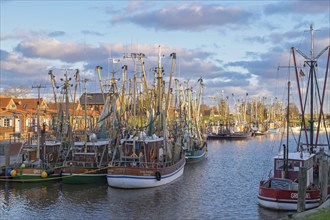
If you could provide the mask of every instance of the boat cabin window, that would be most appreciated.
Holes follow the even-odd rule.
[[[284,170],[284,161],[282,160],[276,160],[276,170]]]
[[[299,171],[299,167],[301,166],[300,161],[290,160],[288,160],[288,171]],[[276,170],[284,170],[284,160],[282,159],[278,160],[276,160]]]

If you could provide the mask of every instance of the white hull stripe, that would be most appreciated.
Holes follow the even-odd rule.
[[[117,178],[134,179],[143,179],[147,180],[148,179],[152,180],[156,179],[156,176],[138,176],[122,175],[107,175],[107,178]],[[173,173],[162,176],[161,178],[164,179],[171,177],[174,175],[175,175],[184,168],[184,163],[179,169],[174,172]]]
[[[273,198],[265,197],[258,195],[258,197],[261,201],[262,200],[270,202],[285,203],[296,203],[299,201],[297,200],[280,199],[277,199]],[[318,204],[320,200],[321,199],[316,199],[310,200],[312,199],[306,199],[305,201],[306,203],[310,203],[311,204],[316,203]]]
[[[186,158],[195,159],[197,159],[203,157],[205,154],[205,150],[202,155],[196,156],[186,156]]]

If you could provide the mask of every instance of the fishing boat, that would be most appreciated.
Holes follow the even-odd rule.
[[[280,128],[269,128],[268,131],[268,133],[272,134],[276,134],[280,132]]]
[[[316,155],[307,153],[299,152],[293,152],[295,153],[290,153],[285,157],[283,153],[274,157],[274,176],[265,181],[263,179],[260,183],[258,199],[258,202],[260,206],[272,209],[281,210],[297,210],[298,196],[298,185],[297,180],[299,176],[299,168],[304,166],[307,170],[307,186],[305,202],[305,209],[309,209],[314,208],[319,206],[320,202],[320,191],[314,183],[313,177],[315,176],[314,167],[314,162],[316,159]],[[284,163],[289,167],[287,173],[288,177],[284,179],[283,173],[284,167]]]
[[[108,150],[109,140],[97,140],[96,138],[92,138],[92,139],[86,142],[84,141],[74,142],[74,146],[70,150],[69,154],[65,160],[61,169],[62,181],[63,183],[74,184],[103,183],[101,182],[106,183],[106,178],[108,162]]]
[[[231,118],[229,111],[228,96],[226,99],[222,90],[222,93],[220,101],[220,105],[218,105],[218,111],[220,115],[220,120],[215,122],[210,123],[207,129],[207,139],[231,140],[239,140],[246,139],[251,136],[250,128],[247,125],[246,118],[247,101],[247,97],[243,103],[242,100],[237,102],[234,94],[232,94],[234,101],[235,109],[235,113],[233,114],[234,118]],[[212,109],[211,111],[213,111],[213,107]],[[216,97],[211,97],[214,98]]]
[[[185,157],[182,149],[178,152],[174,153],[178,155],[173,155],[173,158],[168,158],[164,144],[165,142],[163,137],[152,136],[154,137],[146,137],[143,139],[130,138],[121,140],[122,144],[121,143],[122,149],[119,153],[119,159],[113,161],[108,169],[107,179],[109,186],[117,188],[146,188],[160,186],[172,182],[183,174],[185,162]]]
[[[177,113],[178,111],[179,116],[172,119],[175,123],[174,136],[183,135],[183,141],[182,146],[185,153],[186,163],[193,163],[201,161],[206,158],[207,152],[207,144],[205,135],[202,134],[202,129],[200,125],[200,108],[202,96],[203,81],[201,77],[198,81],[198,93],[196,98],[192,97],[192,88],[187,81],[184,89],[181,84],[179,86],[179,81],[175,79],[176,85],[176,89],[177,93],[175,107]]]
[[[12,177],[11,181],[20,182],[34,182],[41,181],[60,180],[61,162],[62,161],[61,154],[62,145],[61,142],[51,141],[47,141],[39,147],[37,143],[33,143],[29,141],[24,143],[23,143],[18,153],[16,162],[12,166],[7,172]]]
[[[261,123],[259,124],[255,124],[254,122],[251,126],[252,134],[252,136],[255,136],[266,135],[268,132]]]
[[[46,125],[44,122],[41,130],[40,127],[40,112],[39,101],[38,101],[37,112],[37,125],[36,123],[37,133],[33,138],[30,136],[26,142],[22,143],[21,147],[17,156],[16,162],[13,164],[12,168],[7,171],[13,179],[10,181],[25,182],[35,182],[40,181],[59,180],[61,175],[60,171],[60,167],[63,160],[62,154],[63,146],[62,142],[58,141],[52,141],[46,140]],[[40,87],[38,87],[38,100],[40,99]]]
[[[85,84],[84,103],[84,119],[82,120],[74,121],[75,109],[72,111],[69,110],[69,97],[71,85],[70,81],[71,79],[66,71],[63,82],[64,82],[61,94],[63,94],[63,103],[59,103],[59,119],[60,123],[58,135],[61,139],[65,139],[67,143],[64,153],[64,157],[61,168],[61,178],[63,183],[68,184],[106,183],[106,170],[109,162],[108,149],[110,141],[107,137],[102,138],[98,138],[96,132],[93,131],[96,129],[88,116],[92,113],[88,111],[87,102],[87,95],[86,86]],[[76,72],[74,76],[75,80],[73,103],[75,103],[77,86],[80,81],[79,69]],[[52,84],[55,85],[54,76],[51,76]],[[78,124],[81,125],[79,129],[78,128],[74,129]],[[82,82],[87,83],[89,79],[86,79]],[[112,94],[109,93],[107,97],[112,97]],[[54,97],[56,101],[56,95],[54,90]],[[65,112],[61,110],[65,108]],[[102,89],[102,96],[104,95]]]
[[[304,132],[306,143],[298,142],[297,152],[289,153],[289,115],[290,81],[288,83],[288,100],[287,115],[286,119],[287,123],[287,142],[282,153],[274,158],[274,175],[267,180],[260,181],[258,199],[259,205],[266,208],[280,210],[300,210],[311,209],[319,206],[321,202],[325,201],[326,197],[329,197],[330,187],[328,180],[321,176],[318,169],[323,163],[323,157],[324,146],[330,147],[328,134],[325,133],[327,142],[323,144],[318,143],[319,137],[319,126],[315,132],[313,131],[314,113],[313,108],[309,113],[310,119],[309,119],[311,131],[307,134],[305,113],[307,110],[305,105],[303,105],[303,98],[301,93],[299,77],[296,63],[295,50],[302,54],[305,59],[305,63],[309,66],[309,82],[307,90],[309,93],[305,95],[310,95],[309,100],[311,109],[319,104],[319,109],[317,122],[320,124],[322,120],[325,123],[322,109],[326,87],[327,76],[329,64],[330,54],[329,46],[322,51],[318,56],[314,57],[314,30],[312,24],[310,29],[312,37],[312,52],[310,58],[297,49],[293,48],[291,49],[294,61],[294,65],[298,87],[298,91],[302,115],[302,123],[303,127],[301,131]],[[315,69],[317,65],[317,58],[321,56],[328,49],[327,66],[324,81],[323,91],[320,93],[318,86],[315,86],[313,81],[317,79]],[[318,100],[314,101],[314,94],[317,92],[313,89],[317,89],[318,94],[324,94]],[[306,178],[301,177],[302,170],[306,170],[305,172]],[[299,200],[305,203],[303,208],[299,205]],[[300,180],[300,186],[299,185],[298,180]],[[301,188],[299,192],[298,186]]]
[[[143,58],[142,54],[133,54],[133,57],[139,60],[143,71],[141,79],[143,87],[143,91],[137,91],[137,87],[135,83],[132,86],[129,103],[125,103],[125,99],[120,99],[123,104],[128,107],[121,106],[116,110],[113,105],[112,113],[118,111],[121,120],[112,125],[119,124],[124,126],[113,129],[116,133],[113,139],[116,140],[112,152],[112,159],[109,164],[107,180],[109,186],[117,188],[146,188],[155,187],[170,183],[179,178],[184,173],[185,157],[184,152],[181,145],[182,141],[180,136],[172,136],[173,132],[169,131],[169,126],[167,126],[166,117],[169,107],[171,81],[174,68],[174,62],[176,58],[176,54],[172,52],[172,66],[170,74],[169,86],[167,92],[164,87],[163,80],[163,69],[161,65],[161,49],[159,46],[158,61],[158,65],[155,69],[156,82],[155,89],[149,89],[147,84]],[[125,97],[124,83],[119,97]],[[138,99],[136,94],[141,94],[145,92],[145,96]],[[136,73],[132,81],[135,82],[137,78]],[[127,81],[124,76],[123,82]],[[130,114],[130,118],[125,118]]]
[[[251,136],[251,132],[250,132],[235,128],[235,125],[226,126],[224,125],[219,125],[221,126],[216,126],[215,125],[216,129],[214,129],[214,126],[209,127],[209,131],[207,134],[207,138],[210,139],[214,139],[233,140],[240,140],[249,138]]]

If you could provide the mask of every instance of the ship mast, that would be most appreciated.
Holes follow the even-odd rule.
[[[314,30],[313,25],[310,25],[311,39],[311,57],[306,56],[305,54],[298,49],[293,47],[292,48],[294,63],[298,88],[300,102],[302,113],[302,119],[304,127],[304,130],[307,142],[307,146],[310,152],[313,152],[313,148],[316,148],[318,139],[319,131],[319,125],[318,126],[315,144],[314,143],[314,114],[313,110],[314,104],[314,83],[316,87],[319,100],[320,107],[318,123],[320,125],[321,117],[322,115],[324,120],[323,108],[323,104],[326,87],[327,76],[328,72],[328,68],[330,53],[328,55],[327,65],[326,72],[324,80],[324,85],[322,94],[322,98],[320,95],[317,80],[315,67],[317,67],[317,59],[330,47],[328,46],[324,49],[315,57],[314,48]],[[310,95],[310,132],[309,141],[308,141],[306,125],[305,118],[305,109],[302,105],[302,97],[301,93],[299,80],[297,67],[296,63],[295,52],[296,50],[301,56],[305,58],[304,63],[310,67],[309,73]]]

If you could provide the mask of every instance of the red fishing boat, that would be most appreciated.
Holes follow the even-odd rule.
[[[319,188],[315,186],[314,181],[314,166],[316,159],[316,155],[312,154],[299,152],[294,153],[289,153],[286,159],[283,153],[282,154],[274,157],[274,175],[266,181],[261,181],[259,189],[258,201],[259,205],[268,208],[279,210],[297,210],[298,196],[298,185],[297,181],[299,177],[299,167],[307,167],[307,188],[306,192],[305,205],[305,209],[310,209],[319,206],[320,200],[320,192]],[[284,177],[284,167],[286,163],[285,160],[287,161],[288,167],[287,178]]]
[[[314,56],[314,30],[312,24],[310,28],[312,41],[311,57],[306,56],[303,52],[293,47],[291,51],[294,63],[295,72],[302,116],[302,127],[300,137],[303,135],[304,138],[300,138],[297,147],[298,152],[289,153],[289,128],[290,124],[289,120],[290,86],[290,80],[288,84],[287,130],[287,143],[284,147],[284,152],[274,158],[274,175],[267,180],[260,181],[258,200],[259,205],[266,208],[281,210],[298,210],[298,181],[300,180],[301,194],[305,193],[305,197],[299,198],[300,201],[305,202],[304,209],[309,209],[317,207],[329,196],[330,189],[328,180],[319,174],[319,167],[323,162],[323,156],[320,152],[321,148],[325,151],[330,149],[329,138],[328,133],[325,133],[325,143],[319,143],[320,124],[325,124],[323,108],[328,75],[330,55],[329,46],[322,50],[318,55]],[[309,70],[307,88],[305,88],[306,94],[303,93],[300,87],[300,76],[305,76],[299,72],[296,63],[295,50],[304,58],[304,66],[308,66]],[[318,58],[328,49],[327,66],[323,81],[324,83],[323,88],[319,86],[317,80],[322,78],[316,72]],[[300,168],[306,168],[306,179],[300,176]],[[301,139],[304,139],[305,143],[300,142]],[[306,105],[306,100],[309,100],[309,104]],[[309,125],[310,130],[306,129]],[[310,118],[306,118],[307,114]],[[315,124],[319,125],[315,128]],[[307,121],[310,123],[308,126]]]

